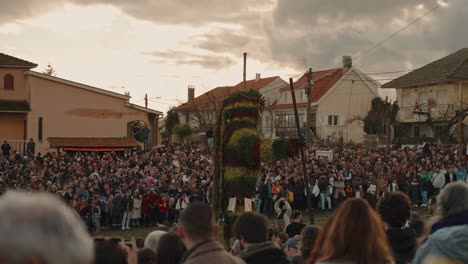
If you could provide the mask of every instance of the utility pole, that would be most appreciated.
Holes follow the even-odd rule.
[[[244,53],[243,56],[244,54],[243,70],[243,79],[244,87],[244,91],[247,91],[246,80],[246,66],[247,54],[245,51]]]
[[[309,185],[309,178],[307,172],[306,162],[306,158],[304,154],[304,149],[301,145],[299,148],[302,161],[303,172],[303,176],[302,180],[306,190],[307,205],[309,214],[310,224],[314,224],[314,218],[312,210],[312,208],[311,191]],[[295,118],[296,125],[298,138],[300,138],[301,134],[297,107],[295,93],[294,89],[293,80],[292,78],[289,79],[290,83],[291,95],[293,102]]]
[[[385,118],[385,123],[386,139],[386,150],[388,154],[390,150],[390,131],[391,119],[390,121],[389,113],[387,113],[387,116]]]
[[[312,76],[312,68],[309,68],[308,72],[306,73],[308,81],[308,83],[305,88],[305,92],[307,96],[307,100],[306,119],[306,132],[305,136],[306,144],[308,147],[312,146],[312,142],[311,121],[311,110],[312,90],[313,81]]]
[[[459,91],[460,103],[460,107],[458,121],[458,128],[459,132],[458,139],[458,156],[461,157],[462,157],[463,149],[464,149],[463,144],[463,120],[462,115],[463,117],[463,96],[462,83],[460,80],[459,85]]]
[[[146,93],[145,95],[145,99],[144,97],[145,103],[145,108],[149,107],[148,106],[148,97]]]

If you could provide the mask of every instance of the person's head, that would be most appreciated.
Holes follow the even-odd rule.
[[[126,253],[122,247],[121,242],[111,239],[104,239],[100,240],[95,240],[95,255],[94,264],[104,264],[109,263],[122,264],[126,264],[127,260],[126,257]]]
[[[158,263],[157,260],[157,254],[152,250],[148,248],[145,248],[138,250],[137,261],[138,264],[154,264]]]
[[[186,248],[184,244],[178,235],[174,232],[168,232],[162,236],[160,240],[158,245],[157,256],[157,263],[178,264],[185,253],[186,252]]]
[[[304,258],[305,259],[307,259],[310,254],[310,253],[314,246],[315,242],[317,239],[319,232],[320,231],[318,227],[314,225],[307,225],[301,232],[300,250],[301,254]]]
[[[355,199],[349,199],[342,203],[325,224],[319,235],[312,252],[312,263],[319,261],[330,261],[345,258],[349,261],[359,263],[371,263],[380,264],[392,262],[393,258],[384,230],[382,221],[365,200],[353,198]],[[363,246],[363,241],[368,245],[372,246]]]
[[[235,222],[233,227],[233,231],[235,236],[240,242],[241,248],[244,248],[251,244],[257,244],[262,243],[267,241],[268,237],[268,219],[264,215],[254,212],[247,212],[237,218]]]
[[[460,214],[468,211],[468,184],[464,182],[458,181],[459,182],[454,182],[447,185],[440,193],[437,198],[437,209],[439,214],[443,217],[447,217]]]
[[[297,211],[293,212],[291,215],[291,219],[295,222],[301,223],[302,221],[302,216],[301,212]]]
[[[180,237],[189,250],[193,245],[203,241],[210,240],[214,240],[217,235],[219,227],[215,222],[214,215],[211,206],[205,203],[197,202],[188,204],[190,205],[185,209],[183,211],[180,218],[181,224],[178,229],[178,233]]]
[[[158,246],[160,239],[166,232],[161,230],[157,230],[148,234],[144,242],[144,248],[149,248],[153,250],[153,251],[157,253]]]
[[[278,232],[277,238],[277,242],[279,246],[283,245],[287,242],[289,238],[288,234],[284,232],[280,232],[279,234]]]
[[[286,223],[285,220],[281,219],[277,221],[276,231],[278,232],[282,232],[285,231],[287,226],[286,227]]]
[[[377,207],[378,212],[385,223],[388,227],[395,228],[402,228],[411,218],[411,202],[409,198],[405,193],[401,192],[390,192],[385,194],[380,200]]]
[[[281,246],[287,257],[289,257],[299,255],[299,249],[300,239],[301,239],[299,235],[297,235],[293,237],[288,239],[286,243]]]
[[[88,235],[82,222],[73,211],[55,196],[44,193],[37,193],[29,194],[17,192],[8,192],[0,200],[0,262],[13,263],[40,263],[55,264],[64,263],[79,264],[92,263],[94,258],[93,242],[90,236]]]

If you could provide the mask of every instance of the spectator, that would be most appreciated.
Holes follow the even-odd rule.
[[[309,257],[319,233],[319,229],[317,226],[311,225],[307,225],[302,231],[300,237],[301,237],[300,246],[300,254],[291,261],[291,264],[305,264],[307,260]]]
[[[174,232],[168,232],[161,237],[158,244],[157,255],[157,263],[174,264],[179,264],[182,257],[187,250],[184,244],[178,235]]]
[[[391,247],[396,264],[402,264],[410,262],[413,258],[416,250],[416,234],[413,229],[406,227],[411,218],[411,203],[409,197],[405,194],[401,192],[391,192],[384,196],[380,201],[378,205],[378,211],[386,227],[386,234]]]
[[[118,240],[110,239],[102,238],[104,239],[95,239],[95,257],[94,264],[105,264],[109,263],[118,264],[127,264],[126,252],[125,251],[121,244]]]
[[[93,242],[82,224],[70,208],[66,207],[65,204],[56,197],[49,194],[42,193],[38,194],[30,194],[14,192],[9,192],[0,199],[0,249],[0,263],[36,263],[59,264],[67,263],[74,264],[92,264],[94,259]]]
[[[127,230],[131,229],[130,228],[130,225],[131,217],[133,206],[133,199],[132,199],[129,191],[127,191],[126,193],[125,191],[125,196],[122,201],[121,207],[122,215],[123,215],[122,220],[122,230],[128,229]]]
[[[35,143],[33,139],[31,137],[30,140],[27,144],[27,149],[26,151],[28,155],[30,155],[34,156],[35,154]]]
[[[138,227],[139,227],[140,223],[141,215],[141,208],[142,202],[141,197],[139,194],[138,190],[135,190],[133,197],[133,207],[131,217],[133,224],[133,226]]]
[[[178,233],[183,242],[188,250],[179,263],[191,264],[202,263],[244,263],[242,260],[229,254],[216,239],[217,237],[219,227],[215,222],[214,215],[211,208],[208,204],[197,202],[193,202],[182,212],[181,219],[181,224],[178,229]]]
[[[299,247],[299,245],[301,237],[298,235],[297,235],[293,237],[288,239],[288,240],[284,245],[283,243],[282,248],[285,253],[287,257],[289,262],[293,262],[297,256],[298,258],[300,254]]]
[[[247,212],[237,218],[236,222],[234,223],[233,230],[236,237],[240,241],[241,249],[239,256],[241,258],[248,264],[273,263],[271,264],[281,263],[285,264],[289,262],[286,256],[277,243],[268,240],[268,219],[263,215],[253,212]]]
[[[213,148],[213,137],[214,133],[213,128],[211,125],[206,132],[207,142],[209,147],[212,148]]]
[[[468,231],[468,184],[458,181],[449,184],[442,190],[437,199],[437,204],[440,220],[432,225],[429,236],[425,243],[419,248],[413,261],[414,264],[424,263],[425,259],[431,257],[442,257],[447,258],[452,261],[463,263],[468,263]]]
[[[428,201],[427,206],[429,214],[429,215],[433,216],[436,215],[437,205],[437,196],[431,196],[429,200]]]
[[[290,219],[292,211],[291,207],[288,202],[284,197],[280,197],[276,202],[274,206],[274,209],[277,214],[277,220],[283,220],[288,226],[290,223]]]
[[[277,235],[277,242],[279,246],[282,246],[283,245],[288,241],[289,237],[287,234],[288,233],[283,232],[279,232]]]
[[[1,147],[2,153],[5,158],[9,159],[10,154],[11,150],[11,145],[6,141],[8,140],[4,140],[4,142]]]
[[[153,250],[154,252],[158,253],[157,249],[158,251],[159,242],[162,236],[166,234],[166,232],[165,231],[157,230],[148,234],[144,242],[144,248],[149,248]]]
[[[285,232],[288,224],[285,223],[287,222],[283,219],[279,219],[277,222],[276,227],[276,231],[279,232]]]
[[[137,258],[138,260],[137,264],[157,264],[157,254],[152,250],[148,248],[145,248],[138,250],[138,256]]]
[[[391,263],[393,259],[383,228],[383,223],[366,201],[362,199],[349,199],[342,203],[332,216],[327,221],[320,233],[311,254],[309,263],[316,263],[320,264],[329,263],[363,263],[384,264]],[[373,246],[363,246],[363,241],[368,245]]]
[[[292,213],[291,218],[292,220],[293,218],[293,222],[287,226],[286,231],[287,235],[288,233],[289,238],[291,238],[295,236],[300,234],[302,230],[305,226],[306,225],[302,223],[302,215],[300,212],[296,211]]]

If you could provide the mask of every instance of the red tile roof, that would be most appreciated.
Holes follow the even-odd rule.
[[[236,92],[244,90],[244,84],[245,83],[241,82],[234,86],[229,86],[217,87],[195,98],[189,102],[187,102],[176,107],[175,110],[181,110],[188,109],[196,107],[200,109],[213,109],[215,104],[217,108],[221,105],[222,101],[230,95]],[[277,78],[280,78],[277,76],[273,76],[275,77],[262,78],[257,81],[256,79],[246,81],[246,87],[248,91],[258,91],[270,83]]]
[[[339,79],[344,75],[346,71],[342,68],[338,68],[334,69],[326,70],[321,71],[313,72],[313,76],[312,99],[312,103],[317,102],[328,90],[332,88]],[[295,89],[301,89],[305,87],[308,82],[306,74],[303,74],[298,80],[293,83]],[[289,85],[280,89],[281,92],[287,91],[291,90],[290,89]],[[283,104],[278,104],[279,106]]]
[[[56,147],[138,147],[141,145],[133,138],[70,138],[56,137],[47,138],[51,147],[55,148]]]

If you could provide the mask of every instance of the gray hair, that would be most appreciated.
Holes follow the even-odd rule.
[[[446,217],[459,214],[468,211],[468,184],[464,182],[459,181],[451,183],[446,186],[437,197],[437,204],[438,210],[442,217]]]
[[[28,194],[24,192],[9,192],[0,199],[0,241],[1,257],[9,263],[17,264],[24,263],[29,259],[36,258],[48,264],[60,264],[64,263],[77,264],[91,264],[94,260],[94,248],[92,239],[87,233],[82,222],[72,210],[56,197],[52,195],[44,193],[38,193]]]
[[[160,238],[166,233],[165,231],[157,230],[148,234],[144,242],[144,248],[149,248],[153,250],[153,251],[157,253],[157,250]]]

